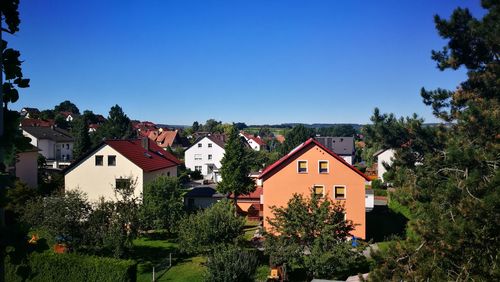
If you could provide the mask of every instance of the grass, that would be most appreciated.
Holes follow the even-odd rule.
[[[133,257],[138,263],[138,270],[137,281],[142,282],[152,281],[152,273],[153,265],[155,268],[155,275],[158,281],[202,281],[205,269],[202,263],[206,260],[202,257],[184,258],[179,257],[178,252],[177,243],[170,240],[163,240],[144,238],[145,237],[134,240],[134,250]],[[168,269],[169,259],[169,254],[172,254],[172,267]]]

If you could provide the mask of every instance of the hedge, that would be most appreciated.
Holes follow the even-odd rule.
[[[20,265],[12,265],[7,258],[5,263],[6,275],[6,281],[26,281],[41,282],[49,281],[53,282],[100,281],[108,282],[115,281],[127,281],[135,282],[137,274],[137,262],[130,260],[121,260],[117,259],[73,254],[56,254],[49,251],[44,253],[34,253],[30,254],[28,259],[29,263],[28,267]]]

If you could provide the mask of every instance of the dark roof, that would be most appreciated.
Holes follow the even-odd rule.
[[[206,138],[207,138],[219,146],[224,149],[225,145],[226,138],[225,135],[221,134],[210,134],[212,135],[203,136],[196,139],[194,143],[187,148],[186,147],[186,151],[188,150],[203,139]]]
[[[307,148],[308,149],[310,148],[309,145],[316,145],[345,165],[364,178],[368,181],[371,181],[368,177],[356,168],[350,164],[345,161],[342,157],[340,157],[313,138],[310,138],[305,142],[300,145],[294,149],[286,155],[274,163],[264,169],[264,171],[260,174],[259,179],[263,178],[267,174],[279,167],[282,163],[286,163],[285,162],[296,154]]]
[[[106,140],[70,165],[69,167],[64,170],[66,174],[89,156],[94,154],[97,150],[107,145],[111,147],[140,168],[145,172],[149,172],[171,167],[179,165],[181,162],[171,153],[162,149],[151,140],[147,139],[149,148],[147,151],[142,144],[142,139],[135,139],[131,140]]]
[[[222,198],[226,196],[217,192],[214,188],[207,186],[203,186],[201,187],[196,187],[191,190],[184,195],[184,197],[194,198],[201,197],[205,198],[209,197],[216,198]]]
[[[21,128],[31,135],[38,139],[46,139],[51,140],[57,142],[73,142],[74,138],[72,137],[68,131],[55,127],[33,127],[27,126]]]
[[[354,137],[316,137],[315,139],[324,146],[338,155],[352,155],[354,151],[355,153]]]

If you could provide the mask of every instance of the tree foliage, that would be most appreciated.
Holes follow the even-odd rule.
[[[72,133],[75,139],[75,142],[73,148],[73,157],[76,159],[80,157],[86,153],[91,149],[92,145],[88,129],[88,121],[86,116],[83,115],[76,118],[73,123]]]
[[[299,145],[315,135],[315,133],[314,129],[310,128],[308,128],[302,125],[299,125],[294,127],[286,133],[284,142],[280,148],[281,152],[279,152],[283,155],[287,154],[289,152]]]
[[[80,112],[78,108],[75,104],[68,100],[66,100],[57,105],[54,107],[54,111],[57,113],[62,112],[69,112],[78,115],[80,114]]]
[[[346,240],[351,237],[350,233],[354,228],[353,222],[344,218],[345,210],[343,205],[326,198],[322,199],[312,192],[308,199],[297,193],[289,200],[286,207],[270,207],[275,218],[267,218],[270,228],[265,235],[266,239],[265,244],[266,253],[270,255],[272,264],[281,264],[285,263],[289,266],[299,266],[305,270],[309,278],[345,278],[349,274],[356,273],[356,267],[364,266],[365,262],[359,250],[353,249]]]
[[[207,274],[204,281],[217,282],[230,282],[234,281],[249,282],[254,281],[253,277],[257,264],[257,257],[254,252],[248,251],[231,244],[226,246],[221,246],[214,251],[211,255],[210,253],[206,266],[207,266]]]
[[[108,118],[107,119],[103,126],[98,129],[98,134],[101,138],[112,139],[126,139],[134,137],[134,133],[131,125],[131,121],[119,105],[115,105],[110,109]]]
[[[237,238],[242,235],[244,224],[244,218],[234,216],[235,210],[228,200],[223,200],[202,211],[186,216],[180,223],[178,232],[179,244],[179,248],[184,252],[190,254],[209,253],[221,245],[234,243]]]
[[[399,242],[385,256],[377,257],[378,266],[370,276],[375,281],[425,280],[436,281],[450,280],[459,281],[496,281],[500,279],[499,256],[500,243],[498,230],[500,214],[500,174],[498,168],[500,164],[500,150],[498,139],[500,128],[499,85],[499,65],[500,3],[496,1],[483,1],[482,5],[488,11],[482,19],[474,19],[467,9],[457,8],[448,20],[436,16],[435,21],[438,32],[449,43],[440,51],[433,51],[432,56],[441,70],[466,68],[468,77],[456,91],[437,90],[429,91],[423,89],[421,94],[425,104],[432,106],[435,116],[451,123],[448,128],[436,130],[433,139],[442,144],[441,148],[425,148],[419,166],[400,165],[394,168],[394,175],[406,176],[394,178],[399,190],[394,196],[409,207],[412,215],[409,225],[414,236]]]
[[[183,199],[181,193],[181,185],[177,178],[161,176],[145,185],[143,195],[143,203],[141,207],[141,217],[143,227],[154,229],[165,229],[170,233],[174,233],[177,225],[184,212],[183,205]]]
[[[251,170],[252,162],[250,159],[250,153],[245,146],[242,139],[241,139],[237,130],[235,127],[231,127],[228,140],[225,146],[225,154],[221,161],[221,174],[222,180],[216,188],[222,193],[233,193],[236,202],[238,195],[247,194],[255,190],[255,182],[249,177]]]

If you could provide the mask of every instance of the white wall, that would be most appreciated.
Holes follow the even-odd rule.
[[[17,161],[15,165],[15,169],[16,175],[21,181],[25,183],[31,188],[37,188],[38,184],[38,164],[37,160],[38,158],[38,154],[37,150],[32,152],[24,152],[18,153],[17,157]]]
[[[346,162],[352,165],[353,165],[353,157],[351,156],[341,156]]]
[[[207,164],[214,164],[219,170],[221,166],[220,162],[224,156],[225,150],[215,143],[209,139],[210,138],[205,137],[185,151],[185,163],[186,167],[194,171],[196,166],[201,166],[202,168],[201,174],[206,177],[208,174],[208,168]],[[202,160],[195,160],[195,155],[200,155]],[[212,155],[212,159],[210,161],[208,158],[209,153]],[[212,144],[211,148],[208,147],[208,144]],[[198,144],[201,144],[201,147],[198,147]]]
[[[390,149],[386,150],[378,155],[377,165],[378,167],[378,178],[379,178],[383,181],[384,181],[383,176],[383,174],[387,171],[384,166],[383,163],[385,163],[389,165],[392,165],[393,160],[395,152],[395,150],[394,149]]]
[[[366,190],[365,197],[365,207],[366,211],[369,211],[373,210],[374,206],[374,191],[372,190]]]
[[[71,170],[65,174],[65,190],[79,189],[87,194],[90,201],[97,201],[101,196],[109,200],[115,200],[114,189],[117,178],[131,178],[136,181],[136,185],[135,196],[141,196],[143,185],[143,170],[137,166],[108,145],[104,145],[93,154],[88,157]],[[107,155],[116,155],[116,166],[108,166]],[[103,155],[103,166],[95,166],[95,155]]]
[[[260,145],[255,142],[254,140],[250,139],[247,140],[247,141],[251,148],[256,151],[260,151],[261,149]]]

